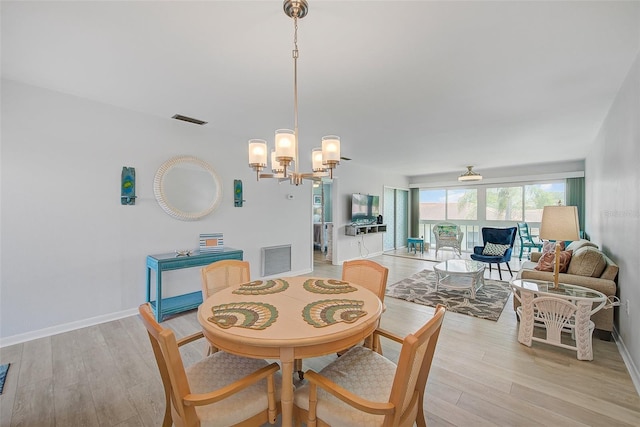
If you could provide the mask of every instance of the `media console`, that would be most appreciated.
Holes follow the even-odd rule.
[[[346,226],[345,227],[345,234],[349,236],[358,236],[363,234],[378,233],[387,232],[387,224],[351,224]]]

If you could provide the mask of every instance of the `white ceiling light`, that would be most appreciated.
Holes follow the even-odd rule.
[[[315,148],[312,152],[312,173],[299,173],[298,148],[299,144],[298,131],[298,102],[297,79],[297,63],[298,53],[297,40],[298,20],[307,15],[308,11],[308,4],[306,0],[285,0],[283,6],[285,14],[294,20],[294,49],[292,53],[294,65],[294,130],[280,129],[275,131],[275,149],[271,154],[272,174],[264,174],[260,172],[267,166],[268,150],[266,141],[261,139],[253,139],[249,141],[249,166],[253,168],[256,173],[257,179],[264,178],[277,178],[281,180],[290,180],[291,184],[300,185],[303,179],[312,179],[327,176],[332,177],[333,170],[340,162],[340,137],[332,135],[323,137],[321,148]],[[288,170],[292,162],[294,166],[294,171]]]
[[[473,166],[467,166],[467,171],[458,177],[458,181],[477,181],[482,180],[483,176],[477,173],[472,170]]]

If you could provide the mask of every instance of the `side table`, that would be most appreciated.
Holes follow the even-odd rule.
[[[196,308],[202,303],[202,290],[167,298],[162,298],[162,272],[167,271],[208,265],[216,261],[231,259],[243,260],[243,251],[226,247],[223,251],[209,252],[194,251],[192,255],[178,256],[174,253],[151,255],[147,256],[146,264],[147,268],[146,287],[146,301],[150,302],[156,316],[156,321],[161,322],[166,315],[178,313]],[[155,271],[156,279],[156,290],[155,301],[151,301],[151,270]]]
[[[533,341],[543,342],[560,347],[576,351],[578,360],[593,360],[592,339],[594,324],[590,319],[591,315],[603,308],[607,301],[607,297],[600,292],[587,288],[575,285],[559,284],[558,288],[553,288],[553,282],[516,279],[510,284],[515,298],[519,299],[521,306],[516,310],[520,320],[518,335],[519,342],[530,347]],[[561,338],[563,332],[570,332],[575,340],[575,346],[562,343]],[[547,334],[543,339],[533,336],[534,325],[545,328]]]
[[[424,238],[410,237],[407,240],[407,249],[409,253],[413,247],[414,254],[415,253],[417,253],[417,247],[419,246],[422,254],[423,253],[424,253]]]

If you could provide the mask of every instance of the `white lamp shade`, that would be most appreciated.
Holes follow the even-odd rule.
[[[323,165],[323,156],[322,149],[320,148],[314,148],[312,151],[312,170],[315,172],[325,171],[325,168]]]
[[[578,215],[576,206],[545,206],[543,210],[539,237],[544,240],[569,241],[579,240],[579,226]]]
[[[267,145],[266,141],[259,139],[253,139],[249,141],[249,164],[253,166],[260,166],[265,167],[267,163]]]
[[[284,167],[278,162],[276,158],[276,154],[275,150],[271,150],[271,164],[272,172],[275,174],[281,173],[284,171]]]
[[[340,159],[340,137],[333,135],[328,136],[324,136],[322,139],[322,148],[323,164],[335,163],[339,163]]]
[[[291,159],[295,158],[296,149],[296,144],[295,135],[293,131],[288,129],[280,129],[276,130],[275,137],[275,143],[276,157],[278,160],[287,159]]]

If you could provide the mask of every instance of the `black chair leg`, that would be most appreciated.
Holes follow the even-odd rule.
[[[489,263],[489,269],[490,275],[492,270],[492,265],[493,264]]]
[[[502,280],[501,270],[499,264],[499,263],[497,263],[497,268],[499,273],[499,277],[502,282]]]
[[[513,277],[513,275],[512,271],[508,262],[506,264],[510,273],[511,277]]]

